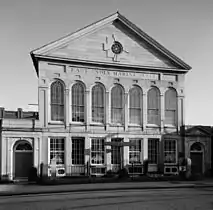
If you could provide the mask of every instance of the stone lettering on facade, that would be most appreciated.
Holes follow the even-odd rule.
[[[164,74],[162,78],[162,80],[169,81],[174,81],[175,83],[176,79],[176,75],[168,75]]]
[[[105,70],[103,69],[93,69],[87,68],[89,69],[84,68],[74,67],[70,67],[70,73],[73,74],[77,73],[84,74],[92,74],[102,76],[119,77],[134,78],[148,80],[159,80],[159,74],[149,73],[130,72],[122,71]]]

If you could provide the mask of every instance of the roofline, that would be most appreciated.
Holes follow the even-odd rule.
[[[80,64],[87,65],[100,66],[103,68],[104,68],[103,66],[107,67],[111,66],[124,69],[124,67],[130,69],[139,69],[144,70],[142,69],[151,70],[155,70],[156,72],[163,71],[169,73],[179,73],[186,74],[188,70],[176,68],[169,68],[150,66],[132,65],[127,64],[113,63],[102,62],[98,61],[84,60],[75,59],[65,58],[40,55],[33,55],[34,57],[34,59],[38,59],[47,61],[47,63],[49,59],[49,61],[60,62],[66,62],[65,65],[82,65]]]
[[[158,42],[143,31],[133,23],[130,21],[125,17],[118,12],[119,16],[118,16],[121,21],[122,21],[129,27],[137,33],[142,37],[145,38],[146,41],[153,46],[153,45],[172,60],[178,63],[179,63],[179,65],[184,67],[186,70],[190,70],[192,67],[187,64],[181,59],[179,58],[171,52],[164,47]]]
[[[35,57],[37,57],[43,53],[47,52],[52,49],[58,47],[59,45],[63,45],[76,38],[87,33],[91,32],[91,30],[95,30],[107,24],[116,20],[117,19],[121,21],[125,26],[129,28],[137,34],[143,39],[158,50],[163,54],[168,57],[175,63],[181,67],[186,71],[188,71],[192,68],[182,60],[176,56],[147,34],[130,21],[125,17],[121,15],[118,11],[114,13],[97,21],[86,26],[74,32],[64,36],[63,37],[42,46],[36,49],[31,51],[30,54],[31,56],[38,75],[38,66],[37,61]],[[58,43],[61,41],[63,43]],[[43,48],[43,52],[42,51]]]
[[[106,20],[106,21],[108,24],[107,20],[115,20],[116,16],[117,18],[119,13],[117,12],[115,13],[113,13],[110,15],[100,19],[100,20],[94,22],[88,25],[84,26],[84,27],[77,30],[64,36],[60,38],[50,42],[36,49],[31,51],[30,53],[34,54],[35,51],[39,51],[41,49],[45,47],[61,40],[63,40],[70,37],[71,36],[78,33],[79,32],[87,29],[91,27],[96,24],[100,23],[104,20]]]

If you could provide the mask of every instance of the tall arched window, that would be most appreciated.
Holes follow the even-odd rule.
[[[167,90],[165,94],[165,124],[170,125],[176,125],[177,123],[177,95],[176,90],[175,90],[171,88]]]
[[[92,89],[92,121],[94,122],[98,122],[103,123],[104,121],[104,88],[99,84],[95,85]]]
[[[117,85],[116,86],[112,88],[111,93],[111,122],[114,123],[123,123],[123,119],[124,111],[123,113],[124,101],[124,92],[121,86]]]
[[[77,122],[83,122],[85,121],[84,117],[85,103],[85,98],[84,100],[85,95],[84,91],[84,87],[80,82],[75,84],[74,84],[72,88],[72,121]]]
[[[142,103],[141,98],[142,98],[141,95],[141,91],[138,87],[134,87],[130,90],[129,95],[129,122],[132,124],[141,124],[141,101]]]
[[[147,112],[148,118],[147,120],[148,124],[152,124],[159,125],[160,123],[160,94],[158,89],[154,87],[148,91],[147,100],[148,98],[147,108]]]
[[[61,81],[57,80],[51,84],[51,116],[51,120],[56,121],[64,121],[64,86]]]

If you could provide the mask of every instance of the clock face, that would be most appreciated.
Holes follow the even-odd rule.
[[[115,54],[119,54],[123,51],[123,47],[121,43],[117,41],[114,41],[114,42],[111,47],[112,52]]]

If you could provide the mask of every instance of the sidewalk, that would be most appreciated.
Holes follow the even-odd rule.
[[[94,191],[113,190],[117,190],[140,189],[156,189],[179,188],[203,188],[212,187],[213,189],[213,180],[207,180],[203,181],[188,181],[158,182],[136,182],[114,183],[107,183],[79,184],[61,185],[45,186],[25,184],[25,185],[18,184],[0,185],[0,196],[22,195],[35,194],[46,194],[50,193],[71,192],[79,192]]]

